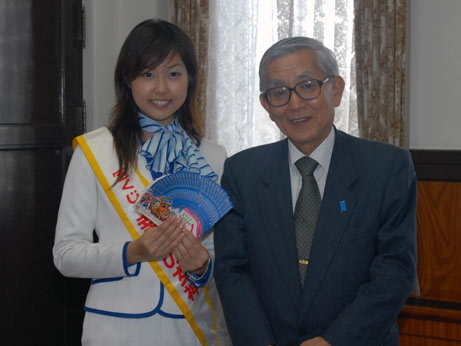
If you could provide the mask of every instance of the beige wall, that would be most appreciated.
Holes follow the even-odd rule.
[[[412,0],[410,6],[410,139],[410,149],[442,149],[461,150],[461,22],[459,18],[461,14],[461,0]]]

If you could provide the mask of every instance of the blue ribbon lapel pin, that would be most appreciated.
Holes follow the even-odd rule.
[[[340,212],[343,213],[347,211],[346,202],[345,200],[341,200],[343,201],[339,201]]]

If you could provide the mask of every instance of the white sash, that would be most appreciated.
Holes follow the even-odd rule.
[[[107,128],[103,127],[73,139],[73,147],[80,145],[102,187],[133,239],[137,239],[146,229],[154,225],[151,221],[135,212],[133,206],[146,188],[152,183],[151,175],[142,164],[138,166],[142,174],[134,168],[134,174],[126,175],[115,186],[111,186],[119,174],[118,160],[113,145],[113,136]],[[188,281],[185,274],[181,271],[175,257],[171,254],[162,261],[153,261],[149,262],[153,270],[179,307],[202,345],[217,345],[215,320],[214,311],[206,287],[197,289]]]

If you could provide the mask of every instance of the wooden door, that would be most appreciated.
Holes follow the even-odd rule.
[[[5,346],[50,345],[79,345],[82,311],[82,300],[85,295],[85,281],[64,279],[53,266],[52,249],[56,219],[65,172],[71,153],[71,139],[82,131],[82,43],[80,29],[81,0],[2,0],[0,4],[0,226],[0,270],[3,279],[0,285],[1,313],[1,324],[0,343]]]

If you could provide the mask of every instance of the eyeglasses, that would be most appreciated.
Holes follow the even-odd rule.
[[[292,91],[294,91],[301,99],[306,100],[312,100],[318,97],[321,93],[321,86],[329,81],[334,77],[327,77],[322,81],[315,79],[306,80],[298,83],[292,88],[285,86],[270,88],[264,92],[264,96],[270,106],[275,107],[280,107],[288,104],[291,98]]]

